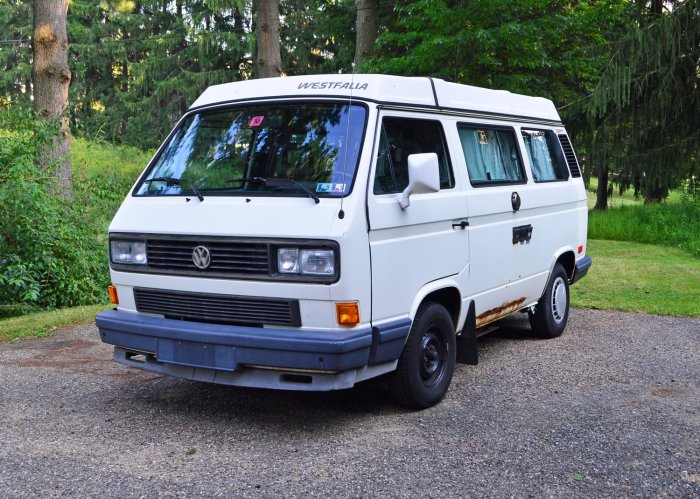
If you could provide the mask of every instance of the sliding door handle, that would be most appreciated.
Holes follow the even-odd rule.
[[[513,211],[514,212],[518,211],[520,209],[521,205],[521,199],[518,193],[517,192],[513,192],[511,196],[511,203]]]

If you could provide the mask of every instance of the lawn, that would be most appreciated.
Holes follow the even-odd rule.
[[[93,322],[96,314],[113,306],[110,305],[92,305],[40,312],[18,317],[13,317],[0,320],[0,341],[12,341],[25,338],[50,336],[56,329]]]
[[[576,307],[649,313],[664,315],[689,316],[700,317],[700,259],[694,258],[684,251],[677,249],[654,245],[602,240],[589,240],[587,252],[593,259],[593,264],[587,276],[571,288],[571,306]]]
[[[613,188],[612,196],[608,198],[608,208],[617,208],[623,206],[634,206],[643,205],[643,197],[635,198],[633,190],[626,190],[624,193],[620,194],[618,188]],[[589,210],[594,208],[596,201],[596,195],[598,180],[596,177],[591,177],[587,189],[587,203]],[[681,201],[682,196],[680,190],[671,190],[669,196],[666,202],[671,203],[677,203]]]

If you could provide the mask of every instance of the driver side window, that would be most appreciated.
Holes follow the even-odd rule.
[[[438,121],[416,119],[398,118],[383,118],[373,189],[374,194],[401,193],[408,184],[408,156],[412,154],[433,152],[437,154],[440,168],[440,189],[454,188],[454,177],[441,125]]]

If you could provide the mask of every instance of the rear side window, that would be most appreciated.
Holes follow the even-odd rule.
[[[525,177],[522,167],[522,162],[518,150],[514,130],[508,129],[475,127],[460,125],[458,129],[471,184],[476,186],[481,185],[516,183],[521,183],[525,181]]]
[[[564,159],[557,146],[554,133],[550,131],[522,129],[521,131],[532,171],[533,178],[535,182],[543,182],[561,180],[565,180],[569,177],[563,162]]]
[[[454,177],[441,125],[438,121],[429,120],[398,118],[383,118],[373,190],[374,194],[400,193],[408,186],[408,156],[417,153],[437,153],[440,171],[440,189],[454,188]]]

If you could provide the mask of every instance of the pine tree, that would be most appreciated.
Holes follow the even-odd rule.
[[[9,1],[0,0],[0,23],[3,41],[0,45],[0,104],[6,104],[30,106],[32,89],[31,76],[31,53],[32,13],[30,1],[24,0],[15,0]]]
[[[662,13],[663,2],[653,1],[648,9],[642,5],[639,24],[611,46],[613,55],[591,96],[580,105],[579,114],[588,120],[589,156],[588,160],[599,168],[600,174],[597,208],[607,207],[606,197],[611,190],[608,185],[608,170],[621,190],[632,188],[648,202],[657,202],[667,197],[669,189],[678,187],[700,173],[700,0],[687,0],[670,4],[673,8],[669,13]]]

